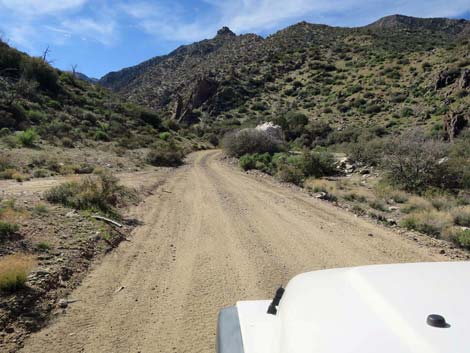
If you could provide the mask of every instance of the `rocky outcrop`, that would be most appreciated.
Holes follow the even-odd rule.
[[[470,88],[470,70],[464,70],[462,73],[458,82],[458,86],[461,90],[462,89]]]
[[[455,136],[457,136],[462,130],[470,125],[470,116],[465,114],[462,112],[452,112],[444,118],[444,129],[447,134],[449,140],[453,140]]]
[[[201,77],[197,80],[186,103],[184,103],[183,99],[179,94],[177,97],[173,114],[173,119],[182,122],[189,124],[197,123],[199,120],[193,113],[194,110],[202,106],[208,100],[216,94],[219,85],[218,81],[209,75],[210,76]]]
[[[441,89],[448,86],[452,84],[458,79],[460,75],[460,71],[456,69],[452,69],[454,70],[449,70],[441,71],[438,76],[436,80],[434,88],[437,90]]]
[[[228,27],[225,26],[218,30],[217,35],[218,37],[222,36],[235,37],[236,35],[235,33],[231,31]]]
[[[194,109],[198,108],[216,93],[218,86],[218,82],[214,78],[210,77],[202,77],[197,81],[194,89],[192,93],[190,98],[191,104]]]

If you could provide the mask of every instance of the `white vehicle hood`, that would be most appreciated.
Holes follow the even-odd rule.
[[[299,275],[290,281],[281,302],[276,316],[265,314],[270,301],[237,302],[245,353],[419,353],[466,353],[470,352],[470,262],[444,263],[428,263],[384,265],[317,271]],[[441,314],[449,325],[445,328],[432,327],[425,322],[430,314]]]

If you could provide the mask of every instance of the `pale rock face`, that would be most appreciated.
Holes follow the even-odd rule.
[[[282,129],[280,126],[276,125],[272,122],[266,122],[264,123],[259,125],[255,128],[256,130],[265,132],[265,133],[274,138],[281,140],[283,139],[283,134]]]

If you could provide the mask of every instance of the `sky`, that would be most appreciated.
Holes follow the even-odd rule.
[[[387,15],[398,14],[421,17],[446,17],[470,19],[470,0],[270,0],[62,0],[0,0],[0,32],[2,40],[31,55],[39,55],[49,46],[49,58],[53,65],[63,70],[70,70],[73,65],[77,65],[77,70],[89,76],[98,78],[109,72],[137,64],[154,56],[166,54],[181,45],[213,37],[221,26],[229,26],[236,34],[253,33],[266,36],[289,25],[302,21],[340,26],[362,26]]]

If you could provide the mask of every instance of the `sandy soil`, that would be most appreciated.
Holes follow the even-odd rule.
[[[313,199],[307,195],[268,181],[264,182],[231,167],[221,160],[221,153],[217,151],[207,151],[193,154],[187,165],[177,170],[171,178],[141,205],[132,210],[131,215],[141,220],[144,224],[135,230],[131,242],[125,242],[96,266],[70,298],[78,301],[70,305],[65,314],[60,316],[47,328],[31,336],[21,352],[40,353],[84,352],[97,353],[214,352],[216,316],[219,309],[233,304],[238,300],[271,298],[276,288],[300,272],[336,267],[382,263],[447,260],[434,249],[422,247],[406,237],[358,218],[327,203]]]

